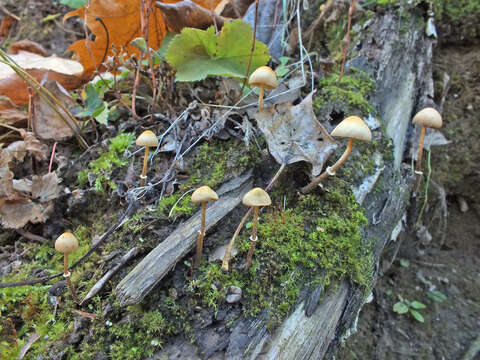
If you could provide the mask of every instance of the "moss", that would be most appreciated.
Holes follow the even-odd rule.
[[[476,0],[437,0],[433,2],[435,14],[437,20],[446,20],[446,18],[453,21],[461,21],[464,17],[476,16],[480,15],[480,3]]]
[[[104,192],[109,188],[114,189],[117,187],[110,177],[114,168],[124,166],[127,164],[127,160],[123,156],[124,152],[132,145],[135,138],[133,133],[121,133],[114,138],[110,139],[110,144],[107,151],[103,152],[98,158],[90,163],[88,168],[79,172],[77,176],[78,183],[80,188],[84,188],[89,181],[89,174],[93,174],[95,178],[94,187],[97,191]]]
[[[319,111],[327,105],[332,106],[332,104],[337,107],[347,107],[349,115],[358,112],[365,115],[375,111],[372,105],[368,102],[367,98],[373,89],[373,79],[369,78],[365,73],[358,71],[353,71],[351,75],[344,75],[339,83],[339,74],[333,74],[321,80],[319,86],[320,91],[313,104],[315,110]]]

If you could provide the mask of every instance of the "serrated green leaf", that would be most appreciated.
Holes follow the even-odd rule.
[[[198,81],[210,76],[224,76],[244,78],[247,68],[251,49],[252,29],[250,25],[242,20],[236,20],[225,25],[217,36],[213,27],[203,30],[188,28],[183,29],[181,33],[173,38],[168,47],[166,58],[167,62],[177,71],[176,81]],[[267,46],[259,41],[256,41],[251,65],[250,72],[267,63],[270,58]]]
[[[399,314],[403,314],[407,313],[409,309],[407,305],[402,301],[401,301],[394,304],[393,309],[393,311]]]
[[[420,302],[416,301],[412,301],[410,304],[410,308],[411,307],[415,309],[422,309],[426,308],[426,305]]]
[[[422,315],[417,311],[412,309],[410,309],[410,312],[414,318],[418,321],[422,323],[424,323],[424,319]]]

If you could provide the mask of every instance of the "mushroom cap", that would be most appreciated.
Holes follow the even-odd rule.
[[[331,134],[332,136],[352,138],[365,141],[371,141],[371,131],[365,123],[360,117],[356,116],[349,116],[343,120],[340,124],[338,124]]]
[[[158,146],[158,140],[156,136],[152,131],[148,130],[145,130],[136,140],[136,145],[141,146],[151,147],[155,147]]]
[[[242,203],[247,206],[254,207],[267,206],[271,205],[271,200],[267,192],[266,192],[262,189],[258,187],[251,190],[243,196]]]
[[[213,191],[210,187],[205,185],[198,188],[194,191],[191,197],[191,201],[195,203],[200,203],[205,202],[216,201],[218,200],[218,196],[215,191]]]
[[[438,111],[431,107],[427,107],[418,112],[414,117],[412,121],[415,124],[419,124],[428,127],[437,129],[442,127],[442,117]]]
[[[264,86],[263,87],[267,89],[273,89],[277,87],[277,78],[276,74],[270,67],[266,66],[261,66],[252,73],[249,78],[249,85],[260,87]]]
[[[74,251],[77,250],[78,246],[78,241],[76,237],[70,232],[65,232],[56,239],[55,244],[55,249],[60,252],[65,254],[69,254]]]

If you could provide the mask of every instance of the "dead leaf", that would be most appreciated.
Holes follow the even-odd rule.
[[[0,26],[0,38],[7,38],[13,25],[15,24],[17,20],[12,16],[8,15],[6,15],[2,20]]]
[[[12,201],[6,200],[0,208],[1,224],[6,228],[12,228],[16,229],[21,228],[27,224],[28,222],[37,223],[45,222],[53,209],[53,204],[49,202],[47,203],[38,203],[34,202],[29,199],[19,199]]]
[[[43,144],[30,132],[22,131],[23,140],[13,142],[7,146],[4,150],[10,153],[11,157],[16,159],[22,162],[27,152],[31,153],[36,159],[36,160],[41,161],[46,159],[47,155],[46,155],[48,148]]]
[[[72,17],[77,16],[84,21],[90,30],[95,36],[95,40],[78,40],[67,49],[75,52],[79,61],[84,67],[84,77],[89,77],[97,70],[104,70],[102,63],[108,58],[115,55],[111,48],[116,48],[116,53],[122,53],[130,55],[139,54],[139,50],[131,45],[132,40],[141,36],[140,1],[122,0],[91,0],[83,7],[68,13],[64,17],[63,22]],[[148,46],[154,49],[160,48],[162,40],[166,33],[166,26],[163,20],[160,9],[154,8],[150,12]],[[199,0],[194,3],[205,8],[214,8],[220,0]],[[167,3],[176,3],[176,0],[168,0]],[[108,31],[108,37],[105,29]]]
[[[312,166],[312,173],[315,177],[320,173],[325,162],[338,146],[338,144],[328,133],[315,117],[312,106],[313,91],[299,104],[294,106],[289,102],[281,103],[281,104],[266,108],[256,113],[255,117],[258,126],[266,138],[269,150],[272,155],[279,164],[289,164],[301,161],[308,161]]]
[[[83,317],[87,318],[91,320],[95,320],[97,315],[92,313],[85,312],[80,310],[74,310],[74,312],[75,312],[82,317]]]
[[[31,52],[19,51],[18,53],[10,56],[14,62],[21,67],[40,82],[45,78],[48,80],[58,81],[65,89],[69,90],[77,88],[86,81],[79,76],[83,73],[83,67],[78,62],[53,56],[45,57]],[[15,105],[20,106],[24,105],[28,103],[28,97],[27,84],[13,70],[10,66],[4,63],[0,63],[0,94],[8,97]],[[0,109],[6,109],[7,107],[0,103]]]
[[[60,140],[71,137],[75,134],[72,128],[79,128],[80,122],[72,123],[69,116],[60,108],[56,109],[63,115],[63,118],[48,104],[41,98],[39,94],[35,94],[34,99],[34,109],[35,117],[32,122],[32,124],[36,134],[42,139],[49,139]],[[54,97],[68,109],[72,108],[76,105],[74,101],[65,90],[61,88],[57,82],[49,81],[44,86]],[[66,120],[71,126],[67,125]]]
[[[51,172],[41,176],[33,176],[32,180],[32,184],[31,188],[32,198],[41,202],[47,202],[52,200],[60,196],[63,188],[59,185],[61,180],[57,176],[55,172]]]
[[[32,53],[39,55],[43,57],[48,57],[48,53],[47,52],[43,46],[33,41],[27,40],[22,40],[10,45],[9,50],[9,54],[17,54],[22,51]]]
[[[225,17],[236,18],[240,18],[244,16],[249,7],[255,0],[230,0],[225,3],[224,8],[220,9],[217,5],[216,11],[219,15],[220,14]],[[217,12],[218,8],[219,12]]]
[[[4,95],[0,95],[0,109],[7,109],[16,108],[16,105],[11,102],[10,98]]]
[[[14,175],[13,174],[9,169],[7,165],[5,165],[0,167],[0,199],[3,198],[10,198],[15,192],[14,188],[13,187],[13,179]]]
[[[205,29],[216,23],[218,29],[222,29],[225,19],[214,12],[206,9],[189,0],[185,0],[174,4],[168,4],[157,1],[155,6],[160,9],[164,15],[163,17],[168,29],[174,32],[180,32],[185,27],[192,27],[201,29]]]
[[[14,108],[8,108],[10,109],[0,110],[0,122],[4,124],[17,126],[18,127],[25,127],[22,125],[25,125],[27,121],[28,117],[26,112],[18,110]],[[1,108],[1,104],[0,102],[0,106]]]

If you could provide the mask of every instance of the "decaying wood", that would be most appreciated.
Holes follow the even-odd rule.
[[[140,302],[162,279],[175,265],[182,258],[195,246],[197,233],[200,229],[200,211],[183,223],[170,235],[154,249],[126,276],[121,280],[116,289],[117,298],[122,306],[135,304]],[[217,192],[219,196],[219,200],[208,205],[206,217],[206,232],[213,227],[239,204],[244,194],[252,188],[252,174],[249,172],[230,181],[222,186]]]
[[[103,287],[106,283],[118,270],[135,257],[140,253],[140,248],[134,247],[127,252],[112,269],[109,270],[90,290],[83,300],[81,301],[80,305],[86,302],[98,293]]]

